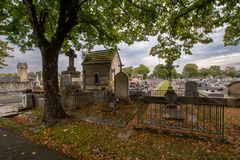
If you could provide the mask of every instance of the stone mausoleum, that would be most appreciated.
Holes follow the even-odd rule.
[[[87,54],[82,63],[83,73],[83,86],[84,90],[90,90],[94,91],[95,90],[107,90],[111,92],[109,93],[114,93],[114,78],[116,74],[120,72],[120,68],[122,63],[118,52],[117,50],[99,50],[97,51],[93,51]]]

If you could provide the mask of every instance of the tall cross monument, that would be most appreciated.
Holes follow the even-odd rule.
[[[122,67],[124,66],[121,62],[120,65],[118,65],[120,68],[120,72],[122,72]]]
[[[69,58],[69,67],[66,69],[69,71],[76,71],[76,68],[74,66],[74,58],[77,58],[77,56],[74,51],[75,50],[71,49],[66,53],[66,57],[67,55]]]

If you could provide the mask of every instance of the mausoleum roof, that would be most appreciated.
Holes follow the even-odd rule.
[[[111,50],[111,49],[109,50],[105,50],[91,51],[91,52],[87,54],[82,63],[83,64],[101,63],[111,62],[115,54],[117,54],[117,51]]]

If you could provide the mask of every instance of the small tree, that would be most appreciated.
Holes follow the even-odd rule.
[[[236,71],[235,67],[227,66],[226,67],[224,71],[224,73],[226,76],[234,78],[236,75]]]
[[[209,69],[207,68],[200,68],[202,69],[198,69],[200,70],[198,71],[200,76],[205,78],[205,77],[209,76],[210,72],[209,74]]]
[[[136,68],[134,69],[134,73],[141,74],[143,74],[143,79],[146,79],[148,74],[150,71],[148,67],[143,64],[141,64]]]
[[[212,65],[214,66],[210,66],[209,71],[210,75],[214,77],[220,77],[222,73],[221,68],[220,70],[220,66],[216,65]]]
[[[153,71],[153,75],[156,77],[165,79],[167,78],[169,73],[167,72],[169,72],[167,66],[163,64],[159,64],[155,66]],[[177,73],[175,68],[172,68],[171,74],[171,78],[175,78],[177,77]]]
[[[194,78],[198,76],[198,66],[196,64],[188,63],[190,64],[186,64],[183,69],[183,75],[187,78]]]
[[[172,76],[172,72],[174,69],[173,63],[178,59],[179,59],[183,51],[184,52],[187,54],[191,54],[190,49],[192,47],[191,45],[187,45],[187,41],[184,45],[184,43],[180,43],[172,37],[166,36],[168,37],[165,37],[159,36],[158,39],[159,44],[158,44],[151,49],[150,54],[150,55],[155,56],[157,56],[165,61],[168,72],[167,76],[170,80]]]

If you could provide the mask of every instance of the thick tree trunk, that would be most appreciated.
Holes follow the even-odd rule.
[[[47,54],[46,52],[42,50],[42,60],[43,66],[42,64],[43,76],[44,95],[45,101],[44,108],[44,112],[43,121],[47,123],[54,123],[58,120],[66,117],[66,115],[62,107],[61,102],[59,91],[58,78],[58,58],[59,54],[58,53],[52,54],[54,53],[48,53],[52,51],[47,51]]]

